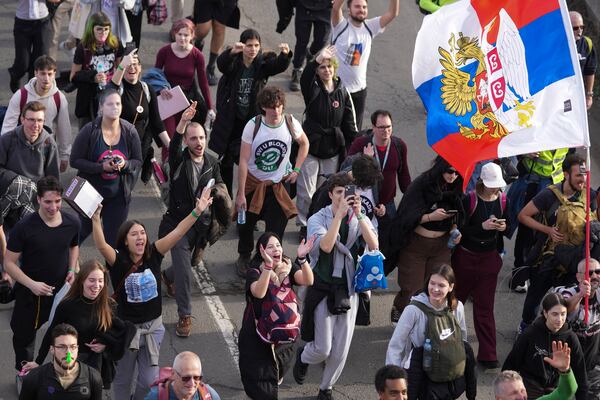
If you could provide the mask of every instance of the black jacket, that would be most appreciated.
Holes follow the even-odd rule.
[[[73,383],[66,389],[63,388],[57,377],[52,363],[47,363],[31,371],[24,379],[21,392],[19,396],[19,400],[51,400],[59,398],[65,400],[102,400],[102,380],[98,371],[91,367],[83,363],[79,363],[79,375]]]
[[[231,55],[231,47],[220,54],[217,60],[217,66],[223,75],[218,82],[216,104],[217,116],[210,137],[209,148],[221,156],[232,146],[232,142],[237,141],[238,155],[241,132],[236,133],[238,137],[232,137],[236,116],[236,96],[242,71],[244,67],[242,53]],[[261,53],[254,59],[255,73],[254,80],[250,96],[250,104],[255,106],[257,93],[265,86],[269,77],[285,71],[289,66],[292,56],[291,51],[286,54],[281,53],[277,55],[271,52]],[[256,110],[249,110],[249,115],[246,116],[246,121],[260,112],[257,107]]]
[[[102,134],[101,125],[102,117],[100,116],[83,127],[75,139],[70,157],[70,163],[71,167],[78,170],[77,174],[88,181],[94,176],[103,173],[103,166],[91,157],[97,142]],[[134,126],[125,120],[120,119],[121,135],[123,135],[128,153],[128,160],[120,172],[122,176],[123,191],[127,204],[130,201],[133,188],[139,175],[142,163],[141,154],[141,145],[139,136]]]
[[[333,91],[328,93],[316,72],[319,65],[315,60],[308,63],[301,76],[301,89],[305,104],[305,120],[302,126],[310,142],[309,154],[322,159],[330,158],[340,154],[340,159],[345,158],[345,150],[349,148],[357,133],[355,113],[354,107],[349,93],[339,78],[335,78]]]
[[[588,388],[587,375],[583,351],[576,335],[565,323],[557,333],[553,333],[547,328],[543,317],[539,317],[524,333],[519,336],[504,363],[502,370],[513,370],[519,372],[522,376],[535,381],[541,386],[547,388],[557,387],[559,375],[558,371],[544,361],[544,357],[551,353],[552,341],[560,341],[568,343],[571,350],[571,367],[577,379],[578,388],[576,395],[576,400],[585,400]]]

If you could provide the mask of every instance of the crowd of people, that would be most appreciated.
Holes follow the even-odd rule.
[[[11,323],[19,399],[101,399],[103,390],[112,390],[112,399],[220,399],[218,392],[203,381],[201,358],[188,350],[177,355],[171,367],[159,367],[159,354],[165,331],[162,316],[163,291],[177,303],[176,335],[183,338],[192,335],[192,267],[203,263],[204,253],[236,222],[238,257],[230,262],[245,283],[246,306],[239,327],[239,371],[246,396],[259,400],[277,399],[281,383],[289,369],[298,385],[304,384],[310,366],[321,365],[317,400],[329,400],[343,371],[356,325],[368,325],[370,292],[358,287],[357,277],[371,255],[386,276],[396,270],[399,287],[389,314],[394,327],[382,368],[374,373],[379,400],[477,398],[477,369],[501,371],[493,382],[496,399],[600,399],[600,227],[595,190],[586,198],[586,161],[575,149],[560,149],[523,155],[513,159],[481,161],[472,188],[463,192],[463,176],[441,156],[434,158],[430,168],[412,180],[406,142],[394,134],[393,112],[381,108],[370,115],[371,127],[362,129],[367,102],[367,69],[373,42],[399,14],[399,0],[391,0],[384,15],[369,18],[368,0],[317,0],[277,1],[280,19],[276,30],[284,30],[295,10],[296,49],[282,42],[276,52],[264,51],[258,29],[244,29],[237,42],[223,50],[225,27],[239,28],[238,1],[195,0],[193,17],[182,18],[183,0],[172,0],[171,42],[158,50],[153,68],[143,74],[139,55],[143,10],[154,23],[164,23],[166,1],[18,0],[15,21],[15,60],[9,71],[12,97],[4,115],[0,142],[0,251],[14,304]],[[502,367],[497,352],[494,300],[507,239],[516,232],[511,290],[526,293],[517,338]],[[155,173],[167,206],[156,240],[149,240],[143,221],[128,219],[132,193],[139,179],[146,184]],[[104,198],[92,217],[63,210],[61,175],[70,166]],[[583,35],[583,18],[578,12],[570,13],[589,109],[592,105],[596,55],[590,39]],[[67,96],[57,87],[57,47],[73,51],[66,91],[76,91],[75,108],[79,131],[73,140]],[[286,93],[267,79],[286,71],[293,64],[290,90],[301,92],[306,110],[301,121],[286,112]],[[161,120],[158,98],[167,102],[178,85],[191,106]],[[289,220],[295,218],[300,237],[294,260],[284,253],[282,243]],[[79,247],[90,234],[102,259],[80,261]],[[468,342],[465,302],[472,301],[477,354]],[[585,261],[585,218],[591,219],[591,259]],[[430,13],[453,1],[420,1],[420,9]],[[71,11],[68,40],[58,43],[61,25]],[[35,356],[36,333],[46,321],[49,325]],[[212,28],[208,64],[202,52],[204,40]],[[255,241],[256,223],[263,220],[266,231]],[[161,268],[165,254],[171,254],[172,266]],[[385,279],[374,267],[370,282]],[[161,148],[161,164],[155,160],[155,148]],[[215,100],[208,88],[218,84]],[[404,196],[396,205],[398,188]]]

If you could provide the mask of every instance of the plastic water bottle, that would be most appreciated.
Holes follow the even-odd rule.
[[[460,235],[460,231],[456,228],[454,228],[450,233],[450,237],[448,241],[447,245],[449,249],[453,249],[456,245],[454,242],[455,239]]]
[[[96,69],[98,73],[104,73],[108,71],[108,65],[105,65],[105,63],[101,62],[97,64]],[[105,83],[100,82],[98,85],[99,90],[104,90],[106,87],[106,81]]]
[[[424,344],[423,347],[423,370],[426,371],[430,371],[432,367],[432,345],[430,339],[426,339]]]
[[[238,210],[237,223],[240,225],[242,225],[246,223],[246,211],[244,208],[240,208],[239,212]]]
[[[160,185],[164,184],[167,180],[162,169],[160,165],[155,158],[151,158],[151,162],[155,176]]]

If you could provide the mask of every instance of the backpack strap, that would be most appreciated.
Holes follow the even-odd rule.
[[[588,50],[587,55],[589,56],[592,52],[593,47],[593,43],[591,39],[587,36],[583,36],[588,46]]]
[[[207,385],[202,382],[200,382],[197,387],[198,392],[199,394],[200,400],[212,400],[212,397],[208,388]]]
[[[371,39],[373,38],[373,34],[371,30],[368,25],[364,22],[363,21],[363,26],[365,27],[368,32]]]
[[[115,289],[112,295],[113,300],[117,300],[118,293],[123,286],[126,279],[133,273],[141,266],[143,262],[143,258],[142,258],[130,268],[127,272],[123,277],[116,288]]]
[[[59,92],[58,90],[54,93],[53,98],[56,106],[57,114],[58,114],[60,110],[61,106],[60,90]]]
[[[293,140],[295,140],[296,132],[293,122],[291,114],[284,114],[284,118],[286,123],[287,128]]]
[[[169,400],[169,381],[165,381],[165,382],[160,383],[157,385],[158,389],[158,400]]]
[[[262,114],[258,114],[257,116],[256,114],[254,121],[255,125],[252,138],[254,140],[261,126],[262,118]]]
[[[549,187],[548,185],[549,190],[554,193],[554,194],[560,202],[562,206],[568,203],[568,201],[562,192],[554,185],[550,185]]]
[[[147,82],[141,81],[140,82],[148,103],[152,102],[151,101],[151,96],[149,90]]]
[[[472,190],[468,192],[469,200],[470,198],[469,209],[469,218],[473,215],[478,203],[478,197],[475,190]]]
[[[21,115],[23,109],[27,102],[28,97],[28,93],[25,87],[21,87],[23,88],[20,88],[20,106],[19,110]]]
[[[340,36],[348,29],[350,23],[347,19],[346,21],[346,25],[345,26],[333,39],[331,43],[333,45],[335,45]],[[369,33],[371,33],[370,30]]]
[[[501,215],[504,215],[504,212],[506,208],[507,200],[507,195],[505,192],[501,192],[499,199],[500,201]]]

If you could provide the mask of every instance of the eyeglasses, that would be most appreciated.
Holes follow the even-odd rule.
[[[66,351],[68,350],[72,352],[73,352],[77,350],[79,346],[76,344],[68,345],[62,344],[58,344],[60,345],[54,345],[53,347],[58,350],[62,351]]]
[[[579,30],[583,31],[585,26],[583,25],[579,25],[581,26],[573,26],[573,31],[579,31]]]
[[[376,126],[377,129],[385,129],[385,130],[393,128],[392,127],[392,125],[387,125],[383,126]]]
[[[188,382],[193,379],[196,383],[202,382],[201,381],[203,377],[202,375],[198,376],[191,376],[193,375],[188,376],[184,376],[180,374],[177,370],[174,370],[184,383],[188,383]]]
[[[595,274],[600,275],[600,269],[594,269],[596,270],[591,269],[590,268],[589,273],[590,276],[595,273]],[[579,273],[583,275],[585,274],[585,271],[580,271]]]
[[[458,171],[454,169],[448,168],[447,168],[444,172],[448,174],[450,174],[459,175]]]
[[[24,117],[24,119],[30,123],[34,123],[43,124],[45,120],[43,119],[30,118]]]

